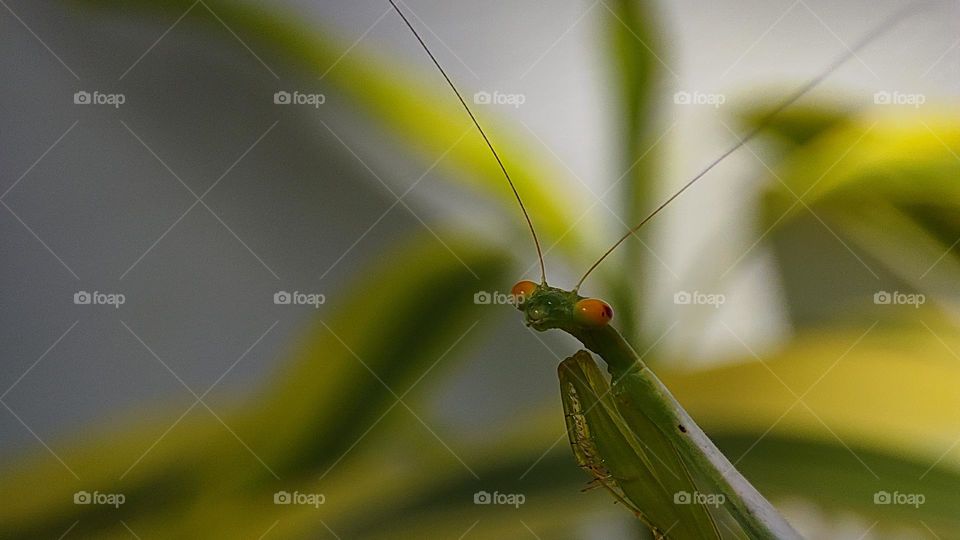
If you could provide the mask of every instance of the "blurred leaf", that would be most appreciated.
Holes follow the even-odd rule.
[[[798,337],[788,348],[761,360],[693,372],[666,374],[664,378],[680,400],[713,437],[729,443],[725,449],[734,463],[743,463],[744,472],[753,480],[752,472],[758,472],[758,488],[767,493],[801,495],[829,507],[853,509],[880,521],[884,526],[923,519],[950,538],[960,533],[960,519],[954,510],[960,502],[955,486],[960,474],[960,449],[956,444],[960,428],[960,360],[957,356],[960,344],[952,327],[941,323],[927,310],[927,322],[917,328],[876,328],[866,332],[822,332]],[[874,492],[926,493],[928,503],[918,508],[873,505]]]
[[[945,112],[941,114],[933,113],[890,114],[883,116],[864,116],[828,131],[789,155],[778,169],[777,176],[781,182],[771,181],[766,204],[766,223],[770,224],[781,218],[788,219],[803,212],[795,204],[799,195],[807,205],[832,204],[842,208],[849,205],[870,204],[877,199],[883,199],[897,205],[913,205],[952,206],[960,194],[960,183],[955,181],[960,175],[960,122]]]
[[[781,111],[772,119],[768,118],[771,111],[779,102],[772,104],[759,104],[751,103],[746,110],[740,113],[741,121],[751,127],[759,126],[762,121],[769,121],[764,131],[793,146],[802,146],[812,141],[829,130],[839,127],[841,123],[849,120],[853,115],[850,110],[844,108],[837,104],[822,101],[811,104],[797,103]],[[781,92],[768,92],[772,95],[787,95],[788,90]]]
[[[653,199],[659,178],[657,142],[662,136],[662,127],[657,123],[655,99],[664,66],[660,56],[665,54],[658,31],[658,15],[652,3],[642,0],[617,0],[610,3],[600,2],[605,11],[605,33],[611,48],[618,101],[621,105],[622,113],[616,116],[621,176],[612,180],[619,182],[620,199],[624,204],[626,227],[633,227],[655,206]],[[647,341],[641,331],[641,327],[646,335],[655,335],[657,330],[641,323],[637,302],[638,297],[643,291],[643,281],[636,278],[636,273],[619,271],[601,274],[612,284],[613,299],[618,308],[618,324],[623,334],[632,340]],[[623,248],[623,268],[642,268],[644,261],[639,243],[631,239]],[[643,242],[649,239],[649,231],[639,231],[636,236]],[[620,235],[625,227],[615,227]],[[614,238],[600,244],[612,244]]]
[[[950,253],[957,239],[937,234],[951,234],[947,231],[960,231],[960,223],[944,227],[931,223],[940,211],[951,211],[946,207],[931,208],[928,212],[922,212],[920,208],[900,209],[885,201],[879,201],[870,208],[858,208],[836,219],[856,245],[877,260],[911,290],[919,292],[955,314],[960,313],[960,298],[956,284],[960,276],[960,258]]]
[[[801,500],[804,506],[812,506],[830,518],[848,520],[853,513],[866,522],[863,529],[876,522],[871,532],[882,538],[903,537],[905,528],[911,531],[913,537],[928,537],[931,530],[941,538],[954,538],[960,533],[960,519],[955,511],[958,501],[956,486],[960,483],[960,473],[941,467],[927,473],[928,463],[870,449],[855,448],[856,456],[838,442],[812,441],[802,437],[770,433],[757,445],[758,433],[720,433],[714,439],[726,454],[733,456],[746,455],[737,467],[761,490],[788,511],[794,502]],[[915,506],[900,504],[875,504],[875,495],[883,492],[924,495],[923,505]],[[880,480],[869,474],[857,458],[869,464]]]
[[[575,465],[565,446],[553,444],[564,436],[562,416],[551,406],[547,414],[523,414],[503,430],[491,430],[482,442],[470,444],[442,432],[441,436],[477,475],[476,479],[452,457],[450,450],[426,433],[417,421],[400,409],[391,414],[390,429],[373,431],[363,448],[358,448],[340,463],[320,485],[332,495],[321,515],[309,509],[298,512],[299,525],[284,518],[284,523],[306,530],[316,530],[320,518],[342,537],[419,537],[410,531],[436,530],[438,536],[448,528],[460,528],[454,536],[460,536],[478,519],[482,522],[470,535],[480,537],[504,527],[513,527],[514,533],[524,530],[520,520],[532,522],[553,516],[558,521],[557,507],[566,508],[565,516],[572,524],[574,516],[604,508],[613,508],[610,499],[600,492],[590,497],[579,492],[588,479]],[[476,507],[472,494],[481,490],[524,494],[526,501],[518,508],[507,506]],[[553,447],[567,452],[544,454]]]
[[[75,520],[81,520],[77,533],[136,515],[175,512],[191,504],[191,497],[205,498],[222,489],[263,485],[267,492],[296,489],[273,479],[270,470],[290,482],[308,472],[315,473],[345,451],[393,400],[394,396],[380,381],[400,395],[470,329],[481,307],[472,302],[475,291],[504,280],[507,258],[492,248],[462,241],[448,241],[446,246],[427,235],[384,259],[392,262],[358,277],[354,285],[342,294],[328,294],[333,301],[328,313],[292,355],[293,362],[286,375],[267,392],[265,398],[225,416],[225,427],[199,406],[174,427],[170,418],[138,426],[131,432],[116,432],[98,437],[99,444],[85,448],[78,445],[60,451],[81,478],[74,481],[60,464],[48,457],[31,466],[14,465],[0,489],[5,504],[0,510],[0,531],[3,535],[60,534]],[[80,490],[126,494],[127,502],[118,510],[102,505],[74,506],[73,493]]]
[[[394,255],[381,258],[391,263],[376,267],[354,281],[347,296],[330,306],[331,317],[324,317],[306,333],[303,344],[291,356],[296,359],[237,429],[245,440],[259,441],[267,456],[274,456],[281,476],[305,468],[309,470],[343,452],[367,427],[439,361],[442,369],[454,360],[464,339],[470,340],[481,311],[490,307],[474,303],[475,292],[494,289],[505,281],[509,262],[506,254],[472,239],[445,240],[445,244],[426,234],[417,241],[397,248]],[[263,433],[263,425],[271,425],[270,433]]]
[[[444,156],[436,166],[448,172],[443,179],[469,188],[499,203],[520,232],[524,224],[515,199],[495,160],[444,81],[425,57],[415,77],[397,67],[396,60],[369,52],[362,43],[355,47],[332,37],[330,32],[298,23],[293,16],[279,17],[275,6],[212,0],[201,4],[217,16],[191,17],[183,21],[206,24],[222,31],[221,20],[253,49],[278,55],[299,72],[311,76],[325,75],[322,81],[355,105],[366,119],[388,130],[397,142],[428,166]],[[540,234],[544,237],[547,247],[555,243],[567,256],[580,261],[587,246],[595,246],[593,235],[596,231],[589,218],[576,212],[576,201],[584,199],[583,187],[534,150],[538,146],[524,143],[515,134],[521,131],[505,129],[497,119],[489,118],[478,109],[476,113],[501,154]],[[133,2],[110,0],[69,0],[87,6],[107,8],[119,13],[182,13],[192,2],[179,0],[140,0]],[[419,44],[410,35],[409,50],[419,52]],[[399,25],[399,17],[390,15],[386,18]],[[461,90],[468,96],[473,93],[466,87]]]
[[[865,308],[850,310],[851,305],[864,306],[863,300],[879,290],[898,290],[898,286],[930,295],[934,300],[948,301],[958,308],[954,284],[960,277],[960,261],[950,248],[960,235],[960,206],[960,123],[950,114],[911,111],[872,116],[863,115],[831,123],[809,141],[791,150],[774,170],[761,204],[759,231],[768,233],[775,250],[794,323],[823,325],[827,321],[871,314]]]
[[[315,474],[304,475],[301,491],[328,493],[327,501],[319,507],[271,504],[274,488],[266,485],[243,489],[208,489],[164,522],[155,513],[139,512],[126,522],[142,536],[191,537],[200,532],[227,538],[268,530],[279,538],[323,535],[328,528],[344,538],[380,537],[387,532],[397,538],[415,538],[425,530],[443,531],[461,526],[460,536],[478,517],[472,493],[481,489],[525,494],[526,500],[521,507],[494,507],[480,516],[482,523],[471,533],[474,537],[506,530],[523,530],[522,520],[539,531],[559,527],[558,520],[571,526],[581,514],[609,508],[630,528],[632,519],[613,506],[605,494],[584,495],[578,490],[587,480],[567,453],[544,454],[563,433],[563,419],[552,406],[547,414],[524,415],[508,430],[494,433],[483,444],[466,446],[444,436],[481,479],[474,479],[463,466],[447,465],[454,458],[442,444],[425,434],[419,423],[399,407],[355,449],[318,481]],[[563,521],[555,515],[558,508],[565,508]],[[394,421],[397,415],[410,419],[406,424]],[[476,516],[463,522],[464,516]]]

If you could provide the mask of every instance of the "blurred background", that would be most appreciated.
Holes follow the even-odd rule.
[[[498,168],[440,76],[386,2],[61,1],[0,1],[0,145],[3,303],[0,307],[0,535],[5,537],[636,538],[645,534],[638,522],[601,490],[581,492],[589,478],[573,462],[564,431],[555,366],[579,347],[569,336],[532,333],[500,298],[518,278],[537,279],[533,245]],[[912,15],[856,54],[611,257],[582,290],[612,302],[620,328],[740,470],[809,538],[951,538],[960,536],[960,341],[957,337],[960,174],[960,4],[944,1]],[[499,147],[544,240],[550,284],[567,288],[626,229],[730,146],[791,91],[817,75],[906,3],[893,1],[677,2],[405,2],[404,6]],[[481,504],[484,493],[503,495],[511,504]]]

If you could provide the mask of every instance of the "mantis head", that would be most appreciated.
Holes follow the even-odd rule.
[[[524,313],[526,324],[540,331],[554,328],[565,329],[576,327],[599,327],[608,324],[613,316],[613,309],[605,302],[598,299],[581,297],[574,291],[568,291],[524,280],[517,283],[511,291],[519,310]]]

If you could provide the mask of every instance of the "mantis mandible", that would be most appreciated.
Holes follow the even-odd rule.
[[[533,222],[501,158],[463,96],[395,0],[388,0],[452,89],[497,162],[518,203],[532,237],[538,257],[541,282],[523,280],[513,286],[512,293],[527,325],[537,331],[559,329],[578,339],[586,347],[560,363],[558,370],[568,436],[577,464],[593,476],[593,482],[604,487],[648,527],[655,538],[700,539],[723,539],[718,523],[719,503],[712,508],[701,499],[691,500],[694,494],[712,493],[751,539],[792,539],[801,537],[768,501],[736,470],[617,330],[610,324],[614,310],[604,301],[581,296],[578,291],[588,276],[619,246],[721,162],[759,134],[781,113],[862,49],[903,18],[906,9],[895,14],[857,42],[818,75],[784,99],[735,144],[708,165],[628,231],[598,258],[571,291],[548,285],[541,246]],[[607,381],[591,352],[604,359],[611,379]]]

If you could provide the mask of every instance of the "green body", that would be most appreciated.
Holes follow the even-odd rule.
[[[609,385],[589,352],[580,351],[560,364],[559,374],[570,441],[578,462],[624,502],[630,504],[657,537],[684,539],[722,538],[717,522],[731,515],[749,537],[760,539],[783,539],[800,537],[771,505],[733,466],[703,432],[621,335],[610,325],[591,326],[578,323],[574,315],[574,305],[583,298],[573,292],[542,285],[519,305],[528,325],[537,330],[560,329],[576,337],[586,348],[602,357],[607,364],[611,379]]]

